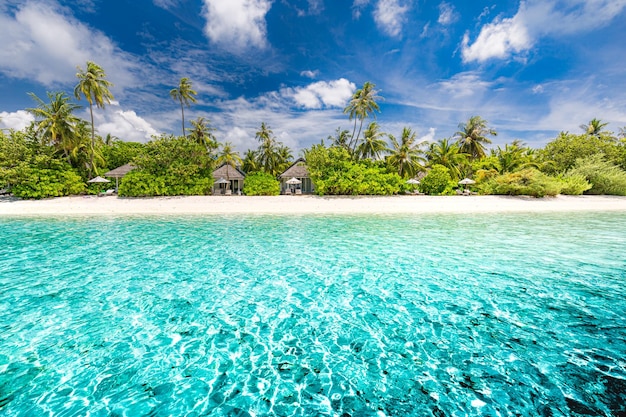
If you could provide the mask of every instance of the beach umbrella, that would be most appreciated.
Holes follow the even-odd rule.
[[[102,177],[98,176],[96,177],[89,180],[88,179],[88,183],[109,183],[110,181]]]
[[[293,186],[294,191],[296,187],[295,186],[302,183],[302,181],[294,177],[292,177],[292,178],[286,181],[286,185],[287,184],[291,186],[293,185]]]
[[[219,178],[216,182],[215,180],[215,184],[218,184],[220,188],[221,189],[221,185],[224,184],[229,184],[229,181],[223,178]],[[221,190],[220,191],[221,194]],[[226,186],[225,187],[226,189]]]
[[[459,181],[459,184],[465,185],[474,184],[475,182],[474,180],[467,178],[462,179],[464,180]]]
[[[464,185],[465,185],[465,190],[468,190],[467,186],[471,184],[474,184],[475,182],[474,180],[467,178],[462,179],[464,180],[459,181],[459,184]]]

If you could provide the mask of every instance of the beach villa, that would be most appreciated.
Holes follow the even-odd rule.
[[[281,194],[289,194],[293,192],[297,194],[312,194],[315,189],[314,185],[310,179],[307,167],[306,162],[303,158],[299,158],[278,177],[281,184]]]
[[[212,175],[214,179],[213,194],[222,194],[229,195],[236,194],[240,195],[243,189],[245,174],[241,170],[226,163],[224,163],[214,170]]]

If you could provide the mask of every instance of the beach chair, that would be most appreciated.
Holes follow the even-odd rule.
[[[291,195],[291,189],[288,187],[286,190],[285,188],[284,195]]]
[[[116,190],[114,189],[109,189],[107,190],[102,192],[97,195],[100,197],[114,195],[116,192]]]
[[[302,190],[300,189],[296,189],[295,191],[295,195],[300,195],[302,194]]]
[[[225,190],[225,195],[232,195],[232,190],[228,188],[228,189]]]

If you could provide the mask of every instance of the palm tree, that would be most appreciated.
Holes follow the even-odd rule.
[[[39,107],[26,109],[27,111],[34,115],[36,119],[40,119],[36,123],[36,129],[40,132],[45,143],[52,143],[58,150],[63,150],[63,143],[68,141],[74,134],[74,130],[79,119],[72,113],[81,107],[68,101],[71,99],[64,93],[58,92],[55,93],[47,92],[49,103],[46,103],[33,93],[28,93],[37,103]],[[67,155],[64,151],[65,157]]]
[[[424,170],[422,163],[425,162],[421,148],[421,143],[417,143],[417,135],[410,128],[405,127],[402,132],[400,142],[392,135],[388,135],[391,141],[392,147],[390,150],[390,154],[387,158],[387,163],[391,166],[404,178],[412,178],[419,172]]]
[[[469,155],[471,159],[477,159],[485,156],[485,148],[484,144],[489,144],[492,142],[485,136],[489,135],[496,136],[497,132],[493,129],[488,128],[487,124],[488,122],[479,116],[472,116],[467,123],[463,123],[459,124],[459,131],[456,132],[454,137],[458,138],[458,140],[461,150]]]
[[[209,120],[202,117],[198,117],[197,119],[191,121],[192,128],[187,129],[190,134],[189,138],[199,144],[205,147],[209,153],[217,149],[219,145],[217,142],[214,134],[215,128],[212,127]]]
[[[348,142],[349,142],[349,130],[342,130],[339,126],[335,132],[335,136],[328,136],[328,140],[330,140],[333,146],[340,147],[345,149],[350,150]]]
[[[276,163],[276,142],[271,129],[262,121],[260,130],[256,132],[255,136],[260,143],[257,153],[257,161],[260,168],[269,173],[274,174]]]
[[[508,173],[531,167],[537,168],[540,166],[535,162],[533,161],[532,152],[521,140],[515,140],[510,144],[506,144],[503,150],[499,145],[496,150],[491,153],[498,159],[499,173]]]
[[[436,142],[430,144],[428,151],[426,152],[429,163],[430,166],[438,164],[448,168],[453,177],[457,179],[461,177],[460,167],[467,163],[467,154],[461,152],[460,145],[456,142],[452,142],[447,138],[443,138]]]
[[[353,120],[355,121],[352,135],[349,144],[349,148],[353,153],[356,148],[364,120],[376,111],[381,111],[376,101],[382,99],[374,89],[375,85],[369,81],[364,83],[363,87],[355,92],[350,101],[344,110],[344,113],[349,113],[349,120],[355,119]],[[360,120],[359,129],[355,137],[357,120]]]
[[[195,97],[198,93],[192,89],[191,81],[188,78],[184,77],[180,79],[179,86],[170,90],[170,95],[174,100],[178,100],[181,106],[182,122],[182,126],[183,136],[185,136],[184,107],[185,106],[189,107],[190,103],[191,102],[195,103],[196,101]]]
[[[257,155],[256,151],[252,150],[247,150],[244,156],[242,164],[242,170],[247,174],[258,170]]]
[[[583,124],[579,126],[585,133],[589,135],[598,137],[605,132],[604,128],[609,124],[607,123],[603,123],[598,119],[594,118],[587,124]]]
[[[79,101],[83,95],[89,103],[91,122],[91,142],[90,173],[94,171],[95,133],[93,110],[93,106],[104,109],[105,103],[110,104],[111,100],[114,98],[109,89],[113,84],[105,79],[106,75],[103,69],[99,65],[89,60],[84,71],[78,66],[78,72],[75,76],[80,80],[73,91],[75,96]]]
[[[242,165],[243,163],[242,159],[237,151],[233,149],[232,142],[227,142],[221,145],[221,150],[217,157],[216,161],[218,165],[227,164],[235,168]]]
[[[360,143],[356,150],[356,154],[361,159],[365,159],[369,158],[373,160],[379,160],[382,153],[387,151],[388,147],[386,141],[383,139],[384,133],[380,131],[380,125],[376,122],[371,122],[365,131],[363,142]]]

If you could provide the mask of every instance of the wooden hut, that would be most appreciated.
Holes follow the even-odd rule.
[[[292,188],[295,188],[295,192],[299,194],[302,193],[309,194],[314,192],[314,185],[310,179],[306,162],[303,158],[299,158],[289,167],[285,171],[278,176],[281,183],[281,192],[284,193],[290,192]],[[287,183],[291,178],[295,178],[301,181],[301,183],[294,186]]]
[[[214,186],[214,194],[240,194],[243,189],[245,173],[229,164],[225,163],[213,171],[213,177],[215,181]]]

